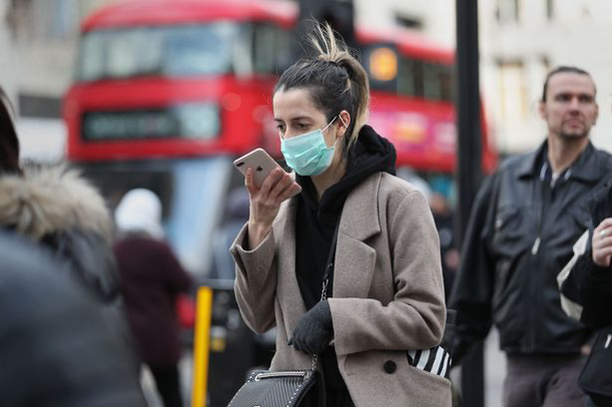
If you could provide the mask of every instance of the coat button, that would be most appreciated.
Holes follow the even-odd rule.
[[[396,363],[390,360],[389,360],[385,362],[383,366],[385,372],[389,374],[393,374],[397,369],[397,367]]]

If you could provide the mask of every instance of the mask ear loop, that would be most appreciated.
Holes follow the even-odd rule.
[[[321,131],[323,132],[330,126],[333,124],[336,119],[339,119],[348,131],[348,126],[339,114],[332,119],[332,121]],[[337,137],[332,147],[336,148],[335,147],[337,143],[340,138],[338,137]]]
[[[325,128],[321,130],[322,135],[333,123],[334,123],[337,118],[339,118],[339,115],[336,115]],[[333,145],[330,147],[328,148],[335,148],[336,145],[338,140],[339,140],[339,137],[336,137],[336,140],[335,140]],[[341,117],[340,120],[342,121]]]
[[[322,134],[323,133],[330,127],[339,116],[337,115],[331,120],[333,121],[330,121],[328,125],[324,126],[326,127],[321,130]]]

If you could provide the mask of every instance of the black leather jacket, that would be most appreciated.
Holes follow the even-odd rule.
[[[574,164],[557,179],[553,188],[546,170],[546,141],[537,151],[508,159],[498,171],[487,179],[476,198],[464,242],[462,261],[450,305],[457,310],[457,328],[454,349],[454,363],[458,362],[475,342],[485,338],[493,323],[499,329],[501,349],[509,353],[526,354],[577,354],[590,333],[587,328],[566,316],[561,307],[556,276],[573,255],[572,246],[587,227],[589,220],[587,201],[594,188],[603,181],[612,169],[612,158],[609,154],[595,149],[590,143]]]

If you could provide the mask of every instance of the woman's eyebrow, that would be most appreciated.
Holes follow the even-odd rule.
[[[293,117],[289,119],[289,121],[293,121],[308,120],[312,120],[312,118],[308,116],[296,116],[298,117]],[[275,118],[273,119],[277,122],[284,122],[284,120],[279,118]]]

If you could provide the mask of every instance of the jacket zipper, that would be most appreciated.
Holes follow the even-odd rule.
[[[533,244],[531,252],[533,256],[538,254],[541,242],[542,228],[542,221],[544,206],[543,200],[544,196],[544,192],[541,190],[540,209],[537,214],[536,224],[537,226],[537,236]]]
[[[536,226],[537,236],[532,246],[531,253],[535,258],[533,264],[534,266],[531,271],[533,274],[530,279],[530,288],[529,293],[531,301],[526,302],[536,305],[537,299],[537,295],[536,291],[537,285],[535,280],[539,278],[537,274],[540,269],[541,271],[541,261],[540,248],[542,240],[542,227],[545,202],[544,184],[540,182],[540,207],[537,213]],[[528,331],[529,329],[528,342],[528,351],[533,351],[535,348],[536,337],[535,330],[535,314],[532,310],[528,310],[529,320]]]

